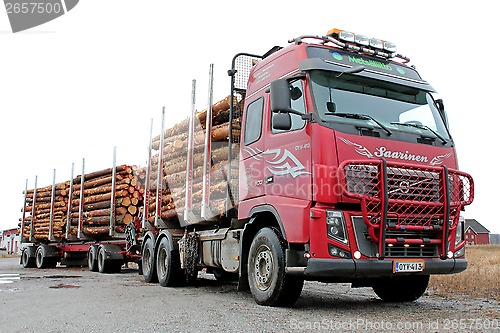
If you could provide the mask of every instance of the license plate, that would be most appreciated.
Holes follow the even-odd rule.
[[[425,266],[425,262],[423,261],[416,260],[410,261],[405,261],[393,261],[393,273],[417,272],[421,272],[424,270]]]

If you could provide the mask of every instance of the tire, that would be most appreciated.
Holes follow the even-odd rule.
[[[248,280],[251,292],[254,299],[259,305],[274,306],[292,306],[300,296],[303,286],[304,278],[285,274],[285,250],[276,230],[269,228],[262,228],[255,236],[250,247],[248,263]]]
[[[88,267],[90,271],[95,272],[99,271],[98,262],[98,248],[95,246],[90,246],[88,252],[87,260],[88,262]]]
[[[152,238],[147,238],[143,245],[141,262],[142,270],[145,282],[150,283],[154,283],[158,282],[157,277],[156,271],[154,242]]]
[[[179,286],[185,284],[186,280],[186,277],[180,265],[180,260],[179,253],[173,249],[167,237],[163,237],[160,241],[158,246],[156,258],[157,258],[156,265],[156,269],[158,281],[161,286],[168,287]]]
[[[411,302],[416,300],[422,296],[427,288],[429,281],[429,275],[409,275],[411,276],[406,276],[386,278],[378,279],[373,283],[372,287],[375,293],[385,302]]]
[[[35,257],[30,257],[30,251],[26,248],[22,251],[21,258],[21,264],[23,267],[24,268],[32,268],[36,267],[36,261]]]
[[[101,245],[98,250],[97,261],[98,271],[101,273],[118,273],[121,271],[121,267],[122,261],[120,260],[114,260],[106,259],[105,248]]]
[[[40,245],[37,249],[35,254],[35,258],[36,266],[39,269],[51,268],[55,268],[58,262],[57,258],[47,256],[48,252],[45,246],[44,245]]]

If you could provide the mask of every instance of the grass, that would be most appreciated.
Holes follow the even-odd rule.
[[[1,251],[0,254],[0,258],[8,258],[19,257],[19,255],[17,254],[7,254],[7,252],[5,252]]]
[[[468,260],[468,267],[465,271],[458,274],[444,275],[431,275],[430,288],[435,294],[442,296],[446,296],[459,293],[474,297],[500,300],[500,245],[476,245],[466,247],[466,257]]]

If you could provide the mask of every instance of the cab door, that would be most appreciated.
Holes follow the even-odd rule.
[[[311,138],[306,130],[307,122],[301,118],[301,115],[290,113],[291,121],[291,128],[288,130],[279,130],[273,127],[273,113],[269,112],[269,125],[266,129],[267,135],[265,142],[263,155],[265,164],[263,169],[264,175],[264,184],[266,197],[271,196],[267,199],[272,201],[271,197],[284,197],[297,199],[310,200],[312,196],[311,193],[312,169],[311,162],[312,157],[311,148]],[[303,82],[300,80],[290,83],[291,97],[291,108],[305,115],[306,111]]]

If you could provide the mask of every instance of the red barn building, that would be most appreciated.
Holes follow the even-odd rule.
[[[21,242],[20,235],[20,230],[16,228],[17,229],[11,229],[0,231],[0,248],[10,254],[17,253],[19,252],[19,247]]]
[[[471,245],[490,244],[489,237],[490,231],[474,219],[465,219],[465,238],[466,244]]]

